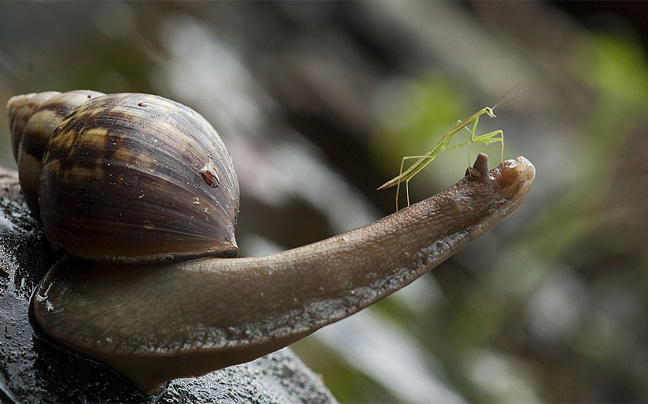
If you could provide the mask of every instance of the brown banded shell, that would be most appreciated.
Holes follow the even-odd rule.
[[[7,107],[11,137],[13,157],[17,160],[18,156],[19,143],[25,126],[36,109],[43,103],[49,99],[62,93],[54,91],[37,93],[31,93],[12,97],[7,103]]]
[[[44,143],[25,139],[49,139],[44,150],[38,185],[38,204],[46,236],[51,243],[62,247],[73,255],[92,260],[116,260],[138,262],[150,262],[184,257],[217,256],[230,257],[238,254],[234,233],[238,211],[239,193],[238,183],[228,151],[212,126],[200,115],[190,108],[159,96],[130,93],[98,96],[98,93],[74,92],[49,98],[51,103],[41,101],[42,106],[31,109],[36,112],[22,125],[23,117],[10,117],[12,127],[23,127],[18,155],[20,164],[40,155],[29,146]],[[81,101],[78,106],[71,106],[63,119],[54,104],[67,96]],[[31,130],[31,119],[52,110],[43,119],[47,124],[32,124],[43,131]],[[16,107],[11,99],[8,110],[25,112],[25,107]],[[20,159],[21,154],[32,157]]]
[[[19,170],[19,179],[22,190],[29,207],[35,215],[39,217],[38,194],[41,164],[49,139],[58,125],[77,107],[90,99],[104,94],[99,92],[87,90],[77,90],[64,93],[52,92],[35,93],[13,97],[8,103],[8,108],[14,148],[14,154]]]

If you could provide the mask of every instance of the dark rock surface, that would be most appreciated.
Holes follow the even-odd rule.
[[[37,221],[32,218],[20,194],[16,173],[0,167],[0,402],[148,402],[171,403],[182,402],[211,403],[335,403],[336,401],[315,375],[287,348],[249,363],[227,368],[198,378],[173,380],[158,396],[143,395],[118,374],[106,366],[86,356],[70,350],[51,340],[30,323],[28,312],[29,299],[39,280],[59,255],[50,248]]]

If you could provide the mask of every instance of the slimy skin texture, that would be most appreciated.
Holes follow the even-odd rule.
[[[144,392],[152,393],[174,378],[195,376],[254,359],[293,343],[324,326],[349,316],[405,286],[438,265],[471,241],[483,234],[522,204],[535,176],[535,167],[524,157],[505,161],[489,172],[486,155],[481,154],[462,180],[446,190],[364,227],[295,249],[256,258],[213,258],[136,267],[115,263],[91,263],[66,257],[54,266],[42,281],[32,301],[33,317],[49,335],[63,344],[101,360],[123,374]]]

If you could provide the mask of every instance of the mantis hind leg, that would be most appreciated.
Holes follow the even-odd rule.
[[[409,182],[413,177],[433,160],[436,158],[437,153],[430,155],[410,156],[406,156],[401,159],[400,171],[399,172],[399,177],[403,175],[404,165],[406,160],[412,160],[414,159],[419,160],[423,159],[428,160],[425,164],[423,164],[420,168],[413,172],[410,177],[405,179],[398,182],[396,186],[396,198],[395,196],[396,211],[400,210],[399,209],[399,199],[400,189],[401,183],[405,182],[406,196],[407,206],[410,206]]]

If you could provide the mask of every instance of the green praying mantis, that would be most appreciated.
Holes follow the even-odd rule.
[[[476,135],[476,130],[480,117],[485,114],[491,118],[495,117],[493,110],[498,106],[521,91],[511,94],[517,87],[524,83],[520,83],[507,92],[493,107],[485,107],[476,112],[469,117],[462,121],[458,121],[457,125],[444,134],[424,155],[403,157],[401,161],[399,175],[388,181],[377,189],[380,190],[396,186],[396,210],[398,210],[398,203],[401,183],[405,183],[407,199],[407,205],[410,206],[409,189],[409,181],[413,179],[418,173],[434,160],[439,152],[452,150],[473,143],[492,144],[490,143],[500,142],[500,157],[503,162],[504,145],[503,130],[497,130],[481,135]],[[450,142],[455,134],[465,128],[470,132],[470,139],[466,142],[450,146]],[[413,164],[403,172],[405,160],[418,159]]]

